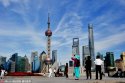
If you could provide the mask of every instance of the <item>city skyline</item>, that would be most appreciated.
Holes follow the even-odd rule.
[[[0,13],[0,19],[0,52],[0,56],[3,56],[10,57],[12,54],[17,53],[22,56],[27,55],[29,59],[31,56],[31,52],[36,51],[38,51],[39,55],[42,51],[48,52],[46,50],[46,41],[45,32],[47,28],[48,13],[50,13],[51,29],[53,33],[52,40],[52,50],[58,50],[58,60],[63,62],[68,62],[70,59],[72,55],[72,38],[78,37],[79,39],[80,54],[82,57],[82,46],[87,45],[88,43],[88,23],[93,24],[94,37],[95,45],[95,56],[98,51],[104,54],[104,56],[107,51],[111,51],[114,52],[115,58],[119,58],[119,56],[124,50],[125,41],[124,37],[125,33],[125,18],[124,14],[125,8],[125,1],[123,0],[109,0],[105,1],[93,0],[90,1],[86,0],[79,0],[75,1],[69,0],[62,0],[64,1],[56,0],[51,1],[45,0],[36,0],[32,1],[28,0],[0,0]]]

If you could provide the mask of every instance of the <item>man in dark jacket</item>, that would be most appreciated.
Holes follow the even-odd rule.
[[[68,77],[68,63],[66,63],[64,75],[66,76],[67,79]]]
[[[86,61],[85,62],[86,74],[87,80],[89,77],[89,75],[91,80],[91,58],[92,57],[88,56]]]

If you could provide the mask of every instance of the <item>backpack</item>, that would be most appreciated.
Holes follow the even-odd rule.
[[[76,67],[79,67],[80,65],[80,60],[76,59]]]

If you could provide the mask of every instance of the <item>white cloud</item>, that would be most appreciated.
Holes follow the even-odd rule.
[[[45,37],[44,35],[41,35],[41,32],[37,32],[31,29],[27,28],[25,30],[23,29],[24,30],[20,29],[16,29],[15,27],[15,30],[10,29],[4,30],[0,29],[0,33],[1,31],[0,36],[5,37],[6,40],[6,37],[10,37],[11,38],[13,42],[17,42],[20,43],[19,40],[24,42],[20,42],[23,43],[29,43],[35,46],[36,44],[36,46],[40,46],[45,47],[45,39],[44,41]],[[20,39],[17,39],[18,38]]]
[[[125,42],[124,35],[125,37],[125,31],[123,31],[123,32],[115,34],[113,34],[107,37],[100,39],[102,40],[95,41],[95,48],[96,52],[99,51],[100,51],[104,50],[109,49],[116,46]]]
[[[5,6],[3,7],[8,7],[11,3],[12,2],[16,3],[17,2],[21,1],[22,0],[0,0],[0,2]],[[22,1],[27,1],[28,0],[24,0]]]
[[[62,46],[66,46],[67,45],[72,44],[72,38],[73,38],[77,37],[81,39],[80,40],[86,39],[87,33],[83,33],[83,29],[81,28],[83,28],[81,20],[81,18],[77,13],[71,12],[72,13],[68,13],[64,14],[64,15],[58,24],[58,25],[53,34],[55,35],[52,37],[57,37],[55,38],[59,39],[60,44],[59,42],[58,47]]]

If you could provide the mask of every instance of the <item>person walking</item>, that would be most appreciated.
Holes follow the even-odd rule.
[[[54,68],[54,74],[56,78],[56,68]]]
[[[1,69],[1,75],[0,76],[2,80],[4,78],[5,70],[3,69]]]
[[[85,62],[86,74],[86,79],[88,79],[90,77],[91,80],[91,58],[92,57],[88,56],[86,61]]]
[[[67,79],[68,77],[68,63],[66,63],[64,74],[66,77]]]
[[[100,56],[97,56],[95,62],[94,60],[96,67],[96,81],[98,78],[98,72],[100,75],[100,81],[102,78],[101,66],[103,63],[103,62],[100,58]]]
[[[47,77],[52,77],[52,68],[50,66],[49,71],[49,76]]]
[[[74,62],[74,70],[75,76],[75,80],[79,80],[80,76],[80,56],[79,55],[75,55],[71,58]]]

